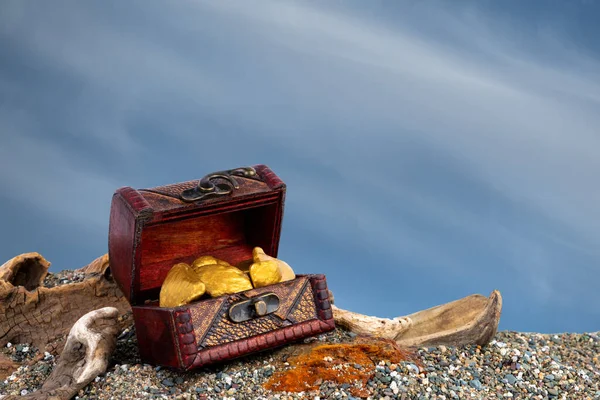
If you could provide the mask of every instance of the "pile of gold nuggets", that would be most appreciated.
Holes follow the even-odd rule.
[[[295,273],[288,264],[276,258],[268,256],[260,247],[254,247],[252,262],[247,272],[213,256],[202,256],[195,260],[191,265],[184,263],[175,264],[169,272],[161,288],[159,302],[160,307],[176,307],[188,304],[202,297],[205,293],[214,298],[227,294],[231,294],[295,279]]]

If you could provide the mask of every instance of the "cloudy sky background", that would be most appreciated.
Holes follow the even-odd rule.
[[[425,2],[417,1],[176,1],[36,2],[3,0],[0,4],[0,222],[0,261],[24,252],[38,251],[53,263],[51,271],[78,268],[107,251],[108,215],[112,193],[120,186],[149,187],[198,178],[212,171],[260,163],[268,164],[289,186],[279,255],[299,272],[325,273],[340,307],[384,317],[403,315],[472,294],[499,289],[505,298],[500,329],[547,332],[600,330],[600,52],[599,3],[588,1]]]

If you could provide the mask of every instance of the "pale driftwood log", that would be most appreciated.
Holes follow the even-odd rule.
[[[403,317],[398,317],[391,319],[365,315],[342,309],[332,305],[335,323],[340,326],[350,331],[360,335],[366,335],[395,340],[400,335],[412,326],[412,322],[409,318]]]
[[[28,399],[69,400],[97,376],[106,371],[110,357],[116,347],[116,337],[119,330],[118,318],[119,310],[113,307],[105,307],[88,313],[79,319],[73,326],[67,338],[65,346],[60,355],[56,366],[41,388],[33,393],[23,396],[8,396],[3,400]]]
[[[476,294],[403,317],[391,319],[368,316],[341,309],[332,305],[336,324],[358,334],[365,334],[395,340],[399,345],[409,347],[434,346],[438,345],[457,346],[472,344],[485,345],[490,342],[496,333],[502,309],[502,298],[500,292],[496,290],[488,297]]]
[[[83,281],[51,288],[41,287],[48,270],[50,263],[37,253],[26,253],[13,258],[0,267],[0,346],[5,346],[8,342],[31,344],[43,351],[48,351],[53,354],[60,353],[66,335],[77,320],[90,311],[109,306],[116,307],[122,316],[130,316],[130,306],[109,274],[108,255],[100,257],[79,271],[87,276]],[[122,325],[130,324],[132,319],[122,318]]]

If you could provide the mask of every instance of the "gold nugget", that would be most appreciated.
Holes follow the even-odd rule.
[[[226,266],[231,266],[230,264],[223,260],[218,259],[213,256],[207,255],[198,258],[192,263],[192,267],[195,271],[196,270],[201,267],[207,265],[218,264]]]
[[[254,262],[259,262],[271,260],[276,262],[278,266],[281,273],[281,279],[279,282],[289,281],[295,279],[295,274],[292,268],[285,262],[279,259],[270,256],[265,253],[262,248],[256,246],[253,250],[253,258]]]
[[[214,263],[200,266],[194,269],[196,274],[205,285],[207,293],[212,297],[218,297],[225,294],[231,294],[252,289],[253,287],[251,281],[245,273],[237,268],[229,265],[218,264]]]
[[[265,286],[275,284],[281,281],[282,275],[278,265],[274,260],[266,260],[253,263],[250,267],[249,273],[253,284],[255,288],[259,288]]]
[[[159,300],[160,307],[178,307],[189,303],[201,297],[205,292],[205,284],[199,278],[189,265],[184,263],[178,263],[171,268],[161,288]]]

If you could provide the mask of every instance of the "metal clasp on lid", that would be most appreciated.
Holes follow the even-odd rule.
[[[207,175],[201,179],[199,183],[196,187],[182,191],[180,195],[180,199],[185,202],[192,202],[209,198],[222,196],[231,194],[234,190],[239,188],[239,185],[234,176],[258,180],[261,180],[253,167],[243,167],[241,168],[217,172]],[[224,183],[216,184],[212,181],[219,178],[225,181]]]
[[[278,310],[280,301],[278,297],[275,293],[266,293],[266,294],[236,303],[231,306],[228,313],[230,319],[234,322],[243,322],[255,318],[265,316]]]

